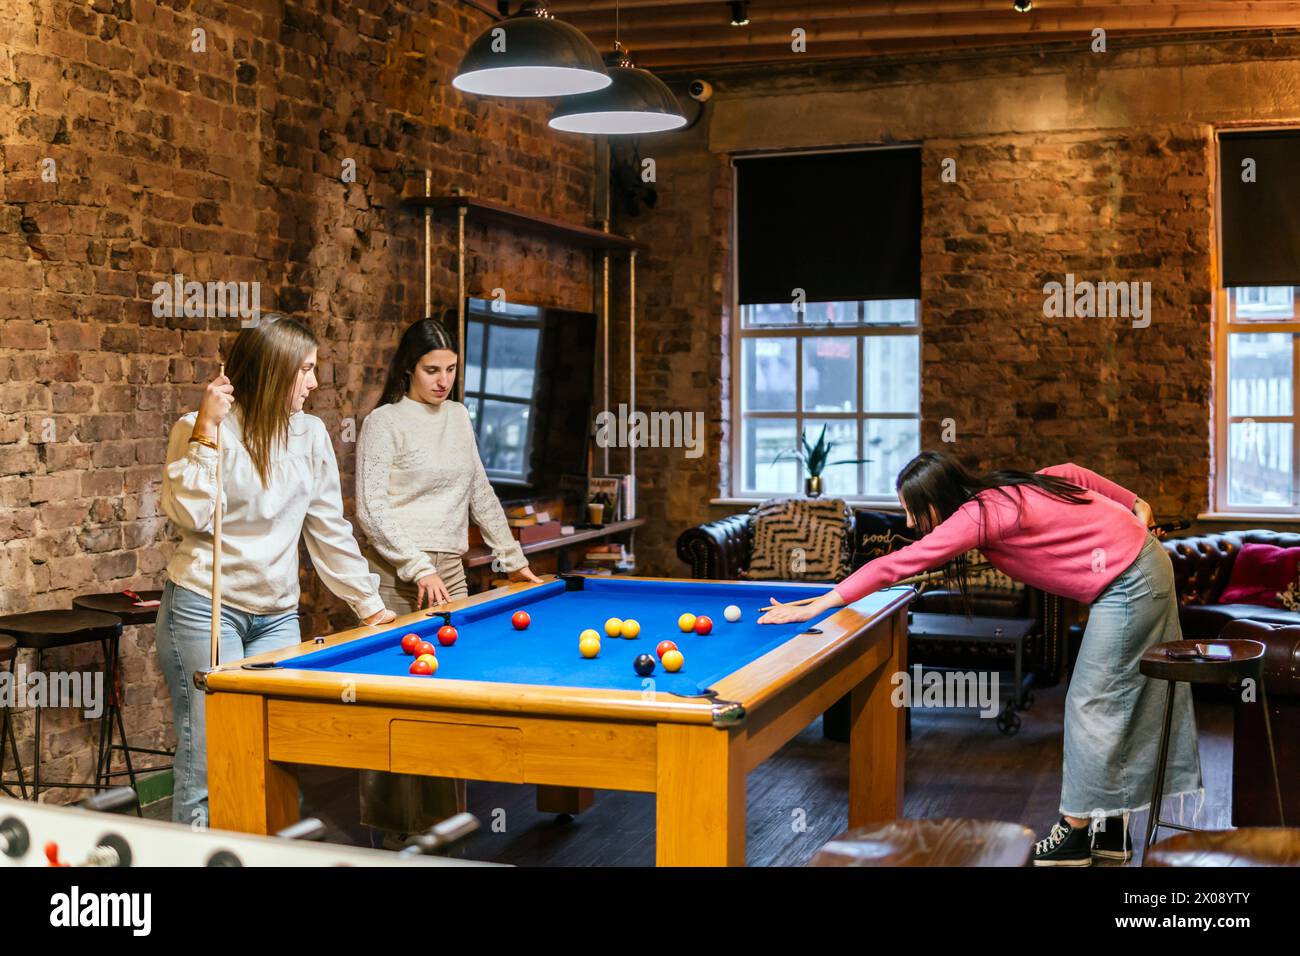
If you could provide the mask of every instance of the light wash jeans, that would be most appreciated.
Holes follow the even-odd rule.
[[[211,599],[166,581],[157,617],[156,644],[159,660],[171,693],[177,742],[174,765],[173,821],[206,827],[208,823],[205,712],[204,694],[193,686],[192,673],[209,667],[211,654]],[[302,642],[297,609],[270,615],[255,615],[222,605],[221,614],[220,660],[223,665],[266,652]]]
[[[1153,644],[1182,639],[1171,559],[1156,538],[1150,536],[1133,564],[1119,575],[1093,603],[1070,684],[1065,707],[1063,777],[1060,811],[1063,815],[1092,819],[1094,827],[1104,817],[1126,815],[1149,806],[1168,684],[1140,674],[1140,657]],[[1197,738],[1190,685],[1181,682],[1176,687],[1163,792],[1169,797],[1203,792]]]

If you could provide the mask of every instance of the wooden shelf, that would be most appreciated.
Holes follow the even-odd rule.
[[[437,212],[466,208],[468,220],[531,232],[592,248],[624,251],[647,250],[646,244],[631,238],[589,227],[569,223],[556,219],[521,211],[497,202],[470,196],[431,196],[414,195],[404,197],[402,202],[412,208],[431,208]]]
[[[609,537],[642,526],[647,522],[643,517],[624,521],[610,522],[597,529],[578,530],[571,534],[536,542],[521,546],[525,555],[563,548],[577,543],[593,541]],[[464,556],[464,562],[467,569],[490,564],[493,558],[492,551],[485,545],[471,546]]]

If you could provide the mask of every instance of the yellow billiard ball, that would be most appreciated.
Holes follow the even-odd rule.
[[[584,632],[584,636],[579,642],[579,649],[581,656],[588,659],[595,658],[599,653],[601,649],[601,643],[597,636],[585,636],[587,634],[595,635],[594,631]]]
[[[621,637],[628,639],[634,639],[639,635],[641,628],[640,623],[633,619],[627,619],[621,622]]]
[[[611,637],[619,637],[623,624],[622,620],[615,617],[611,617],[605,621],[604,627],[606,634]]]
[[[679,629],[683,632],[689,632],[693,631],[695,625],[696,619],[695,615],[688,613],[683,613],[678,620]]]
[[[674,649],[666,652],[662,657],[661,662],[665,670],[669,672],[676,672],[680,670],[684,663],[684,657],[680,651]]]
[[[429,674],[436,674],[439,667],[439,662],[435,656],[426,654],[417,658],[418,661],[423,661],[427,663],[431,669]]]
[[[579,636],[580,641],[591,639],[600,642],[602,636],[595,629],[589,628],[582,631]]]

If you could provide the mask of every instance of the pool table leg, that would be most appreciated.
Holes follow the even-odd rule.
[[[894,689],[893,675],[906,669],[906,618],[899,614],[892,621],[893,652],[882,666],[865,678],[851,693],[850,718],[850,766],[848,822],[850,827],[897,819],[902,816],[904,791],[905,732],[905,709],[894,705],[891,699]]]
[[[537,785],[536,790],[536,807],[539,812],[546,813],[576,815],[590,808],[594,804],[595,790],[588,788],[542,785]]]
[[[745,864],[746,790],[742,756],[733,733],[707,725],[659,724],[657,739],[656,859],[659,866],[741,866]]]
[[[207,757],[210,828],[258,834],[273,834],[299,820],[299,790],[296,778],[290,771],[269,759],[265,699],[259,695],[232,693],[211,693],[206,695]]]

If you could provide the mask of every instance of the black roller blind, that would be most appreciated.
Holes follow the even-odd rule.
[[[899,148],[737,159],[737,249],[740,304],[765,304],[791,301],[794,288],[803,288],[808,302],[920,298],[921,179],[919,148]]]
[[[1300,286],[1300,131],[1287,131],[1222,134],[1220,138],[1221,227],[1223,276],[1224,286]],[[1254,160],[1254,182],[1243,182],[1243,160]]]

